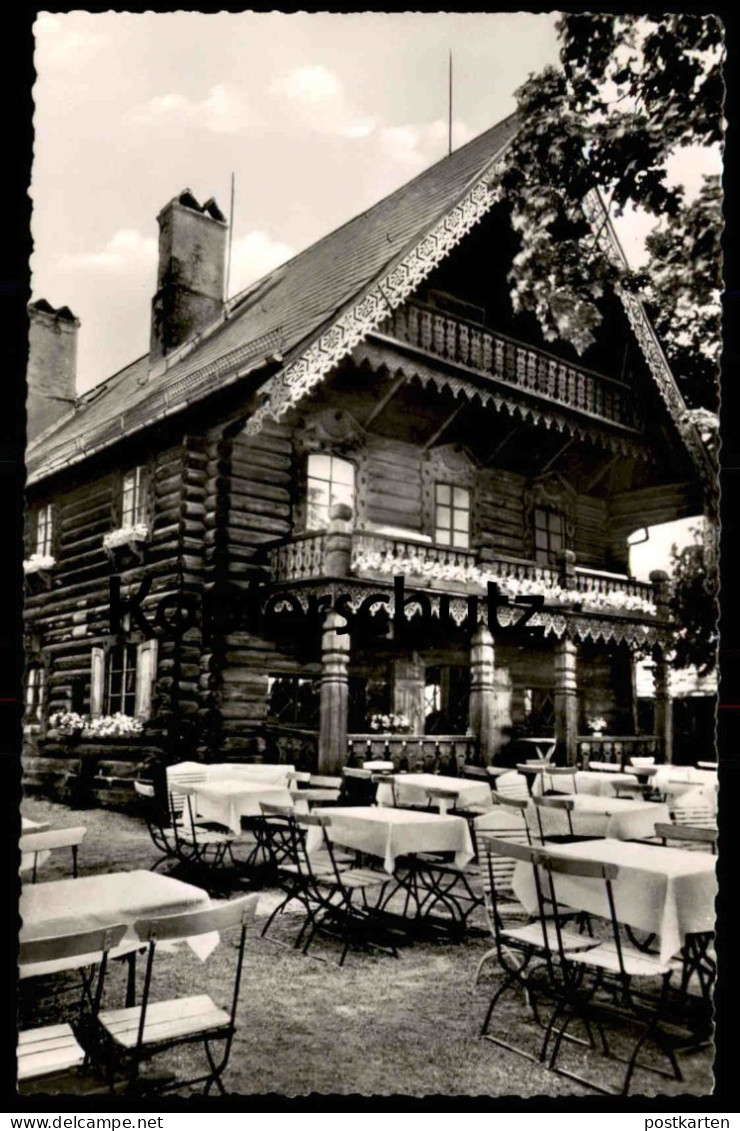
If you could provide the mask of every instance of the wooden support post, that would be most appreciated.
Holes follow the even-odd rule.
[[[338,612],[332,611],[327,614],[322,635],[322,670],[320,692],[320,717],[318,767],[320,773],[338,770],[346,762],[347,752],[348,670],[350,639],[349,634],[341,635],[335,630],[345,622]]]
[[[555,646],[555,683],[554,698],[555,720],[555,736],[559,749],[564,751],[566,764],[575,764],[577,752],[578,702],[577,679],[577,652],[575,642],[564,636]]]
[[[420,735],[424,733],[425,705],[424,701],[425,685],[425,666],[414,654],[411,659],[393,659],[391,667],[391,709],[393,713],[405,715],[409,720],[411,734]]]
[[[473,636],[471,641],[470,664],[471,674],[469,708],[470,729],[478,738],[480,758],[483,764],[490,764],[500,742],[500,727],[497,723],[495,676],[495,658],[493,638],[487,627],[481,626]]]
[[[654,730],[658,737],[665,763],[671,763],[673,751],[673,710],[670,689],[670,670],[663,648],[658,645],[653,652]],[[655,603],[658,617],[664,620],[669,619],[670,579],[665,571],[657,570],[651,572],[649,576],[653,586]]]
[[[350,572],[352,543],[352,507],[342,503],[332,505],[330,512],[330,520],[329,527],[324,540],[324,576],[331,578],[338,578],[348,576]]]

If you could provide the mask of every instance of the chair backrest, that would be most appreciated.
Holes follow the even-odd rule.
[[[342,777],[341,791],[339,801],[339,805],[358,806],[367,806],[375,804],[377,789],[377,781],[373,781],[373,771],[348,767],[343,767],[341,771]]]
[[[137,794],[150,800],[155,800],[155,789],[153,784],[148,782],[142,782],[138,780],[134,780],[134,790]]]
[[[43,851],[52,851],[58,849],[76,847],[82,843],[86,833],[86,828],[81,826],[72,828],[48,830],[41,832],[22,834],[20,838],[20,847],[22,852],[29,853],[39,853]]]
[[[42,852],[50,852],[61,849],[70,848],[72,855],[72,876],[77,877],[77,849],[84,839],[87,828],[81,826],[65,829],[56,829],[33,833],[22,834],[19,840],[19,847],[21,855],[33,855],[32,874],[32,884],[36,879],[39,856]]]
[[[554,935],[561,962],[564,968],[569,967],[563,942],[561,924],[562,913],[567,909],[567,900],[559,901],[556,880],[556,876],[573,877],[599,881],[604,883],[612,928],[612,932],[621,975],[626,978],[624,965],[620,923],[618,918],[614,895],[613,885],[619,874],[619,866],[611,862],[566,857],[543,851],[541,859],[541,864],[547,877],[549,893],[549,902],[554,914],[543,922],[545,933],[550,935],[549,946]]]
[[[461,777],[473,780],[481,780],[487,782],[489,781],[488,767],[483,766],[477,766],[469,763],[465,763],[462,768]]]
[[[193,937],[217,931],[220,932],[244,925],[248,925],[254,920],[260,895],[255,893],[212,907],[171,915],[141,918],[134,923],[134,930],[142,942],[156,942]]]
[[[310,774],[309,788],[341,789],[342,781],[342,777],[312,774]]]
[[[566,796],[553,796],[535,795],[532,800],[537,808],[549,808],[558,809],[563,811],[572,812],[575,807],[575,798]]]
[[[45,963],[78,956],[101,956],[120,944],[128,928],[126,924],[116,924],[109,927],[99,927],[73,933],[21,940],[19,944],[19,965],[27,965]],[[97,959],[91,958],[90,964]]]
[[[526,780],[524,776],[515,771],[510,771],[505,774],[494,777],[494,794],[499,797],[505,797],[528,800],[529,792]]]
[[[529,803],[528,797],[520,797],[508,796],[504,794],[497,793],[492,796],[496,805],[509,809],[521,812],[525,812]]]
[[[542,857],[542,850],[531,846],[511,841],[482,832],[478,837],[485,844],[488,879],[488,888],[484,893],[486,910],[496,945],[499,961],[507,971],[509,959],[502,915],[502,900],[510,894],[513,874],[518,863],[531,866],[535,887],[538,911],[543,916],[543,896],[538,866]],[[547,950],[546,963],[551,971],[551,957]]]
[[[170,801],[170,807],[173,820],[177,819],[182,814],[186,797],[192,788],[207,781],[207,767],[204,763],[190,762],[185,762],[166,767],[167,790]]]
[[[655,835],[663,840],[664,844],[669,840],[684,842],[697,845],[709,845],[712,852],[716,854],[718,837],[718,829],[712,828],[659,822],[655,824]]]
[[[167,916],[141,918],[133,926],[142,941],[148,941],[149,948],[141,1000],[136,1051],[138,1056],[143,1042],[152,978],[152,971],[157,942],[192,937],[217,931],[221,932],[239,927],[240,933],[230,1014],[230,1024],[234,1024],[240,989],[247,930],[255,918],[259,893],[241,897],[215,907]]]

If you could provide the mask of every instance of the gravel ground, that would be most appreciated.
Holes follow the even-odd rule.
[[[288,912],[278,917],[266,938],[259,937],[260,922],[249,941],[238,1015],[238,1029],[224,1081],[229,1093],[240,1095],[272,1093],[297,1097],[310,1093],[423,1096],[427,1095],[534,1096],[594,1095],[588,1089],[478,1037],[490,997],[500,983],[495,961],[487,962],[479,985],[473,985],[476,966],[491,944],[480,932],[464,944],[415,942],[400,949],[398,959],[382,952],[351,952],[343,968],[337,967],[338,947],[331,939],[317,940],[307,957],[291,948],[301,920]],[[55,827],[86,826],[87,833],[80,852],[80,875],[150,868],[158,856],[141,818],[100,810],[73,810],[44,800],[27,798],[22,805],[24,815]],[[186,946],[156,959],[152,1001],[207,991],[220,1005],[228,1002],[236,950],[225,940],[204,963]],[[29,980],[21,984],[21,1028],[74,1016],[77,983],[73,975]],[[712,1088],[712,1056],[709,1048],[681,1056],[682,1084],[644,1073],[635,1076],[634,1095],[708,1095]],[[497,1008],[494,1030],[510,1042],[533,1048],[537,1042],[520,996],[509,993]],[[570,1047],[562,1063],[610,1087],[617,1081],[614,1065]],[[202,1046],[162,1053],[156,1065],[190,1076],[203,1072]],[[106,983],[106,1007],[122,1005],[125,981],[123,965],[115,962]],[[69,874],[66,853],[40,868],[39,883]],[[276,904],[278,893],[268,889],[261,893],[258,915],[264,920]]]

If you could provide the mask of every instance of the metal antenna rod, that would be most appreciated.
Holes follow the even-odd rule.
[[[452,54],[450,49],[449,54],[449,69],[448,92],[448,154],[452,155],[452,116],[453,94],[453,81]]]
[[[231,189],[230,212],[227,259],[225,296],[227,300],[229,296],[232,248],[234,217],[235,183],[235,175],[232,171],[231,180]]]

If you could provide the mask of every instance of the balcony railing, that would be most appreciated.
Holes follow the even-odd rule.
[[[474,551],[457,549],[405,538],[356,530],[351,536],[351,548],[348,560],[348,576],[384,581],[391,585],[394,576],[403,574],[409,587],[453,590],[460,593],[485,593],[488,581],[498,583],[502,593],[509,596],[543,594],[547,605],[581,606],[586,611],[654,616],[656,611],[653,587],[650,583],[597,571],[578,569],[566,579],[556,567],[518,558],[499,555],[483,563]],[[324,567],[327,533],[317,532],[300,535],[274,546],[269,551],[269,568],[273,582],[291,582],[326,577]]]
[[[362,766],[363,761],[383,760],[393,762],[395,771],[460,772],[466,763],[474,763],[477,758],[478,739],[472,735],[421,735],[390,733],[386,734],[352,734],[348,736],[348,765]]]
[[[581,367],[572,365],[541,350],[535,349],[414,300],[397,309],[378,329],[379,333],[449,362],[497,379],[529,393],[623,426],[638,427],[640,423],[632,391],[623,383]]]

